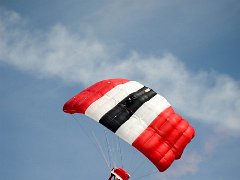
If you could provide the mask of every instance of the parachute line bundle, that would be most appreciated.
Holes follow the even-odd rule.
[[[179,115],[175,113],[172,107],[166,99],[147,87],[136,81],[130,81],[126,79],[109,79],[100,81],[84,90],[79,93],[66,102],[63,108],[64,112],[72,114],[75,113],[81,113],[86,115],[103,125],[144,154],[160,171],[164,171],[171,165],[173,161],[180,158],[186,146],[194,136],[195,132],[191,125]]]

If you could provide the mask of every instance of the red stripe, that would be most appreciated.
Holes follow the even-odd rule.
[[[194,130],[188,123],[188,122],[179,115],[175,113],[172,107],[170,107],[165,110],[156,118],[153,121],[138,138],[134,141],[132,145],[145,155],[150,161],[152,161],[159,170],[160,171],[165,171],[172,163],[175,159],[179,159],[184,149],[194,136]]]
[[[109,91],[116,86],[120,84],[123,84],[129,81],[130,80],[125,79],[121,79],[120,78],[116,79],[113,79],[103,80],[96,83],[84,90],[70,99],[64,104],[63,111],[67,113],[73,114],[74,113],[80,113],[84,114],[87,108],[94,102],[103,96]]]

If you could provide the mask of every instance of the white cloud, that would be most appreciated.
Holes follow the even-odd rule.
[[[180,163],[180,160],[177,165],[173,168],[170,168],[165,176],[164,174],[162,178],[161,176],[161,179],[179,179],[179,177],[186,175],[193,174],[197,172],[198,171],[198,167],[200,163],[201,163],[203,159],[202,158],[198,153],[194,152],[190,153],[188,153],[188,154],[183,160],[182,158]]]
[[[165,54],[161,57],[154,57],[144,56],[135,51],[122,58],[114,47],[110,47],[102,42],[90,37],[81,37],[77,34],[72,33],[62,25],[55,25],[47,32],[29,32],[20,16],[14,12],[4,11],[0,17],[0,63],[11,65],[23,71],[30,72],[37,76],[46,77],[55,77],[60,78],[67,82],[79,82],[86,86],[100,79],[112,77],[123,77],[138,80],[151,87],[161,94],[163,94],[177,109],[190,118],[213,124],[227,130],[228,132],[240,130],[240,108],[240,87],[238,82],[226,75],[205,71],[197,72],[193,72],[184,65],[178,58],[171,54]]]

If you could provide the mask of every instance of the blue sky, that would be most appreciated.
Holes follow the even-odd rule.
[[[75,121],[72,117],[62,112],[62,107],[65,101],[84,88],[97,81],[105,78],[122,77],[139,81],[151,87],[160,94],[166,97],[179,113],[186,117],[196,130],[196,136],[187,148],[180,160],[175,162],[166,172],[152,175],[141,179],[186,179],[229,179],[236,180],[240,178],[239,166],[240,158],[240,75],[239,71],[240,31],[240,3],[236,0],[191,1],[187,0],[180,1],[152,0],[111,0],[95,1],[71,0],[63,2],[52,0],[32,1],[1,0],[0,5],[0,106],[0,178],[6,180],[56,179],[60,180],[71,179],[106,179],[109,173],[104,161],[94,145],[82,131],[82,127],[94,132],[100,141],[104,141],[104,132],[100,126],[84,116],[76,116],[79,121]],[[124,167],[131,172],[140,162],[144,162],[134,174],[137,178],[147,173],[155,171],[155,167],[124,142],[120,141],[122,151]],[[114,144],[116,139],[111,133],[107,132],[110,143]],[[116,161],[120,162],[120,156],[115,149],[111,149],[116,155]]]

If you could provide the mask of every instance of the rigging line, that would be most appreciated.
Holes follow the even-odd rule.
[[[139,177],[133,178],[138,180],[149,176],[151,176],[159,172],[158,170],[153,172],[152,172]]]
[[[95,145],[93,140],[82,125],[83,124],[79,123],[79,119],[78,121],[75,116],[72,114],[71,114],[73,118],[79,125],[83,132],[91,142]]]
[[[119,164],[119,154],[118,141],[117,137],[119,136],[115,135],[113,136],[114,150],[115,150],[113,156],[114,154],[115,162],[117,164],[114,164],[119,166],[120,162]]]
[[[138,160],[134,161],[132,161],[129,163],[128,164],[130,171],[132,172],[135,168],[136,163],[140,161]],[[136,156],[137,158],[137,153],[132,150],[129,152],[129,157],[127,158],[132,159],[137,159]]]
[[[144,164],[145,159],[144,159],[140,161],[132,172],[131,175],[132,173],[132,175],[136,173],[139,168]]]
[[[107,134],[105,133],[107,133],[105,129],[104,128],[105,140],[107,144],[107,148],[109,161],[110,166],[114,165],[113,164],[112,162],[111,151],[109,143],[107,136]]]
[[[122,168],[123,168],[123,159],[121,147],[120,143],[120,139],[119,136],[117,136],[118,146],[119,151],[120,155],[120,159]]]
[[[105,162],[107,165],[109,169],[110,171],[111,169],[109,162],[108,162],[103,150],[103,149],[100,144],[99,142],[98,144],[97,138],[94,132],[92,130],[92,134],[94,138],[95,142],[99,149],[103,158],[105,161]]]
[[[116,149],[117,151],[116,146],[117,148],[116,143],[116,136],[109,136],[109,143],[112,157],[112,161],[115,168],[116,167],[117,161],[117,156]]]
[[[82,125],[80,122],[79,124],[79,122],[73,114],[71,114],[73,118],[79,125],[79,126],[82,130],[82,131],[85,135],[96,148],[100,154],[102,156],[103,156],[104,159],[106,164],[110,171],[111,169],[110,164],[107,160],[104,154],[104,152],[100,152],[100,151],[97,144],[95,143],[94,138],[93,136],[91,139],[91,136],[89,134]]]
[[[116,167],[116,164],[118,167],[120,163],[119,162],[119,152],[118,148],[119,150],[118,146],[118,142],[117,137],[119,136],[115,135],[114,134],[112,141],[113,139],[113,143],[114,153],[113,154],[115,162],[114,162]]]

